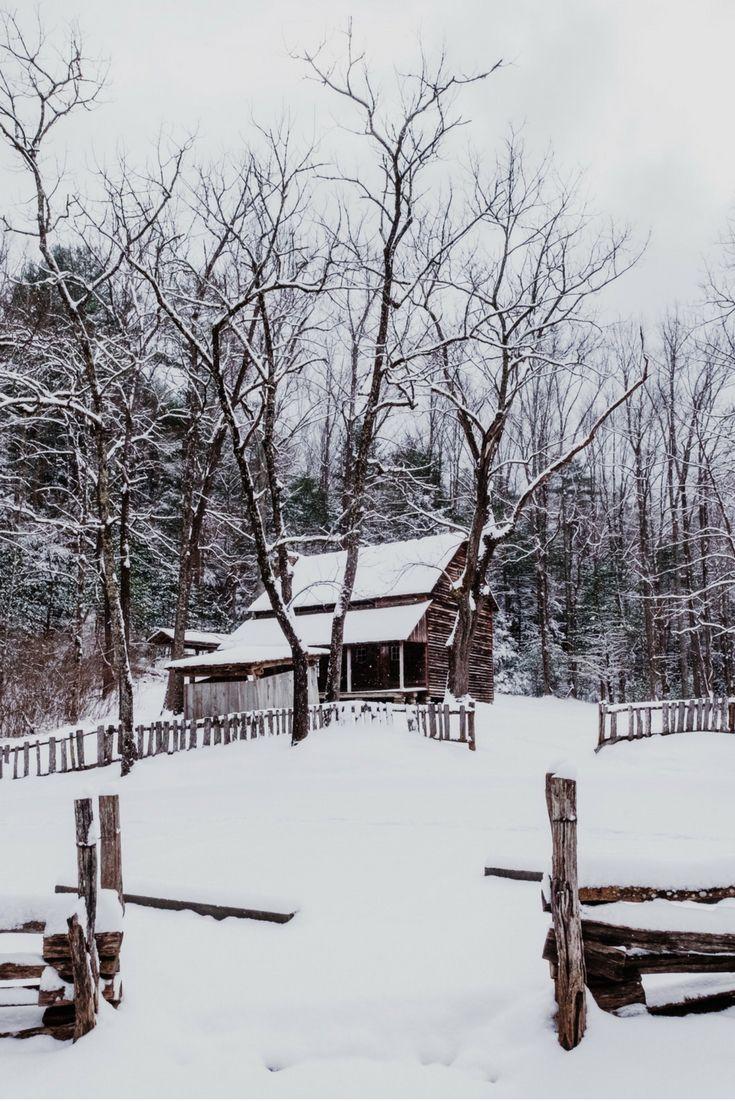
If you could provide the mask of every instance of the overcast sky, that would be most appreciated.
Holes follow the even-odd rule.
[[[305,131],[321,134],[332,126],[332,102],[325,92],[304,80],[302,68],[289,57],[289,49],[308,49],[325,37],[335,38],[352,15],[355,36],[380,68],[410,66],[419,35],[428,51],[445,46],[452,66],[467,70],[486,67],[501,57],[509,63],[501,72],[467,92],[461,107],[472,120],[471,139],[489,154],[510,125],[524,125],[527,144],[537,152],[553,148],[564,171],[584,170],[595,209],[631,226],[640,242],[652,234],[645,258],[619,289],[616,304],[622,310],[656,313],[672,302],[696,299],[705,256],[713,260],[735,197],[735,143],[733,139],[735,2],[728,0],[369,0],[44,0],[40,10],[47,24],[60,28],[71,18],[77,18],[92,52],[110,59],[110,82],[102,108],[66,134],[71,156],[107,157],[121,141],[133,156],[143,157],[162,125],[179,134],[195,128],[212,151],[236,145],[253,113],[262,120],[287,108]],[[32,0],[21,0],[15,9],[33,15]]]

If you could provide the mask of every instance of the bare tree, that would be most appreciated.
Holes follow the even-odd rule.
[[[346,559],[333,615],[326,697],[339,698],[345,619],[353,591],[365,521],[366,498],[376,437],[383,417],[392,409],[413,406],[413,379],[406,366],[416,360],[418,349],[430,347],[423,324],[416,327],[415,299],[422,282],[442,264],[476,224],[477,214],[452,228],[448,213],[451,197],[428,203],[426,193],[447,139],[462,122],[452,109],[455,93],[465,85],[485,79],[500,63],[487,72],[467,77],[449,74],[443,56],[434,67],[423,56],[417,73],[399,78],[395,107],[384,103],[363,56],[354,52],[351,28],[347,35],[346,57],[342,63],[327,64],[320,51],[301,57],[316,80],[347,103],[356,120],[370,160],[355,173],[341,172],[338,177],[352,190],[362,212],[358,217],[350,205],[343,212],[343,240],[347,271],[355,271],[357,285],[352,292],[360,304],[350,310],[349,390],[340,530]]]
[[[592,338],[593,303],[606,286],[630,266],[623,253],[624,236],[594,234],[584,213],[575,212],[573,192],[553,183],[548,162],[529,174],[518,143],[512,139],[488,184],[477,169],[475,205],[486,236],[475,251],[466,292],[482,317],[473,346],[462,345],[462,356],[444,355],[430,385],[453,409],[463,435],[470,482],[467,563],[452,589],[457,603],[456,624],[450,641],[449,688],[458,698],[469,692],[469,658],[479,614],[489,602],[488,573],[498,548],[515,533],[521,517],[551,479],[587,447],[607,420],[645,381],[647,368],[617,396],[600,404],[597,396],[604,377],[597,344]],[[578,388],[577,418],[566,418],[557,437],[545,441],[541,454],[519,454],[512,448],[512,415],[527,388],[537,379],[557,375]],[[526,478],[501,477],[508,467]],[[435,316],[436,331],[443,336],[443,323]],[[596,381],[585,389],[585,380]]]
[[[62,203],[58,212],[54,206],[61,181],[47,177],[44,153],[56,126],[72,113],[92,109],[104,84],[98,66],[85,57],[79,36],[72,31],[65,52],[58,56],[46,40],[41,25],[28,35],[13,15],[2,16],[0,47],[0,136],[17,156],[33,187],[35,213],[30,225],[12,228],[35,239],[49,283],[55,288],[67,317],[88,394],[88,418],[95,442],[96,470],[95,498],[100,550],[100,566],[111,623],[113,661],[118,688],[122,741],[122,773],[128,773],[137,755],[133,735],[133,691],[118,571],[118,558],[114,542],[112,494],[109,455],[113,441],[102,382],[104,352],[84,307],[91,302],[103,304],[105,289],[122,262],[118,250],[112,250],[101,260],[96,274],[88,278],[62,268],[54,243],[65,223],[66,211]]]

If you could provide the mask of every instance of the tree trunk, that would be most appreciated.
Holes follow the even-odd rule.
[[[308,681],[309,663],[305,653],[294,654],[293,663],[293,714],[292,747],[303,741],[309,735],[309,712]]]

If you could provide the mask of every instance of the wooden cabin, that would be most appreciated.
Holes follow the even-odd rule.
[[[446,690],[448,671],[448,642],[456,617],[449,587],[463,569],[466,546],[460,535],[446,534],[361,548],[352,600],[345,621],[341,695],[347,698],[411,700],[442,699]],[[247,620],[215,651],[199,660],[191,657],[172,664],[192,679],[203,678],[210,682],[241,680],[286,673],[289,669],[289,650],[266,594],[262,593],[249,607]],[[293,605],[302,636],[317,667],[318,692],[324,692],[333,613],[345,565],[345,551],[299,557],[293,567]],[[493,654],[492,617],[495,606],[492,600],[477,629],[470,664],[470,693],[477,701],[490,702],[493,698]],[[187,685],[189,695],[197,691]]]

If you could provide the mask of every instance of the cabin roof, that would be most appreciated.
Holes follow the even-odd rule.
[[[291,650],[275,617],[248,620],[228,638],[218,651],[201,658],[188,658],[169,663],[167,668],[188,669],[205,667],[209,669],[226,666],[256,664],[268,661],[292,660]],[[429,601],[417,603],[348,611],[345,621],[344,643],[350,645],[375,642],[398,642],[406,640],[417,626],[429,607]],[[332,613],[298,614],[295,622],[302,640],[312,654],[327,653],[331,637]]]
[[[351,602],[430,594],[465,539],[461,533],[451,532],[417,539],[360,547],[357,571]],[[345,569],[346,551],[335,551],[317,555],[301,555],[293,567],[293,607],[335,606]],[[248,608],[250,613],[271,612],[270,601],[266,593],[261,593]]]
[[[428,609],[429,601],[395,606],[351,610],[346,614],[343,641],[347,645],[374,642],[396,642],[406,640],[414,630]],[[234,646],[249,643],[268,646],[285,639],[275,617],[248,619],[235,631],[219,653],[226,653],[230,643]],[[296,626],[303,641],[309,647],[328,647],[330,643],[333,617],[331,612],[300,614],[296,616]]]

